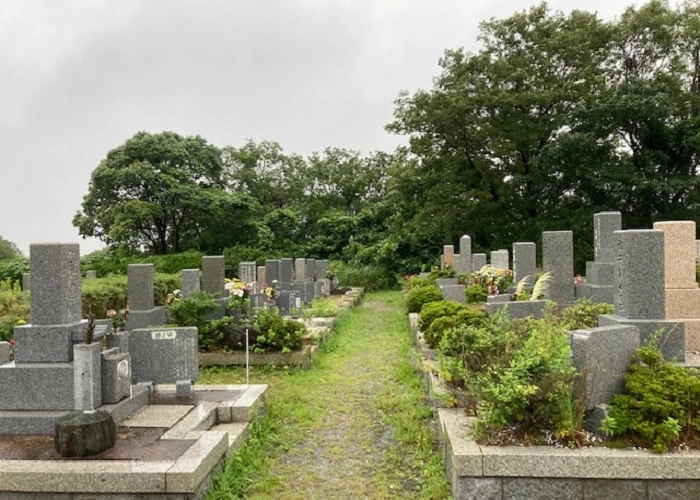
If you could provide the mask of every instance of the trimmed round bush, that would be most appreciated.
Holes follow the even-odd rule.
[[[426,343],[432,348],[438,348],[445,332],[450,329],[462,326],[473,326],[481,324],[487,316],[485,312],[477,309],[470,309],[463,305],[457,304],[461,306],[455,313],[436,317],[430,322],[428,328],[423,330]],[[431,304],[427,304],[426,308]]]
[[[432,302],[440,301],[444,300],[440,289],[436,286],[424,286],[417,288],[410,291],[407,298],[407,307],[409,313],[418,313],[422,310],[423,305]]]
[[[480,284],[473,284],[466,288],[465,296],[468,304],[474,304],[486,302],[487,298],[487,295]]]
[[[439,317],[450,316],[456,316],[459,311],[468,309],[468,306],[454,301],[443,300],[438,302],[432,302],[424,304],[420,312],[420,329],[424,332],[429,329],[433,321]]]

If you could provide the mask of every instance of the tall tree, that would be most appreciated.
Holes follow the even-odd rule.
[[[113,246],[122,246],[132,249],[142,249],[162,254],[183,249],[182,242],[196,239],[201,233],[205,217],[213,203],[222,201],[223,190],[222,167],[219,149],[198,136],[184,137],[172,132],[153,134],[139,132],[120,146],[112,150],[92,173],[88,192],[83,199],[82,208],[75,216],[73,222],[83,236],[94,236]]]

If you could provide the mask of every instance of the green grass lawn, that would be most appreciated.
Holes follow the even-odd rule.
[[[250,438],[217,477],[209,496],[213,498],[449,498],[449,487],[435,444],[431,424],[432,410],[422,404],[423,390],[421,379],[409,363],[411,343],[401,292],[369,293],[359,307],[340,314],[335,332],[323,347],[309,370],[289,369],[256,369],[251,371],[251,383],[265,383],[270,385],[265,416],[255,420]],[[245,371],[240,368],[213,368],[201,370],[200,383],[245,383]]]

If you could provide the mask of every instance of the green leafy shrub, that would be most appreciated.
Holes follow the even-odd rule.
[[[394,274],[389,272],[383,267],[371,265],[359,266],[344,265],[338,267],[338,281],[342,286],[355,287],[363,287],[366,291],[391,290],[399,288],[399,282],[398,277]]]
[[[421,277],[417,275],[413,275],[406,282],[406,290],[410,291],[413,289],[428,285],[435,285],[434,280],[429,280]]]
[[[227,350],[231,348],[230,343],[230,339],[232,335],[234,327],[234,318],[226,315],[224,318],[212,320],[201,325],[198,329],[199,349],[203,351],[222,350]]]
[[[203,327],[206,323],[206,315],[217,309],[218,305],[211,295],[204,292],[198,291],[192,293],[189,298],[173,300],[167,307],[168,316],[171,322],[178,326],[195,326],[199,328]]]
[[[252,349],[257,352],[289,352],[297,350],[302,347],[302,336],[306,331],[305,326],[300,322],[290,319],[285,319],[277,313],[267,310],[260,313],[254,324],[256,332],[256,338]]]
[[[603,430],[611,436],[629,436],[660,453],[667,450],[681,439],[688,443],[697,439],[700,428],[700,380],[698,371],[676,366],[665,360],[657,346],[651,343],[638,349],[634,357],[630,373],[625,377],[626,394],[615,395],[611,401],[609,414],[603,422]]]
[[[564,328],[568,330],[583,329],[594,327],[598,325],[598,317],[603,314],[610,314],[614,313],[614,307],[612,304],[602,303],[593,304],[589,299],[579,299],[575,305],[565,308],[561,316],[561,323]]]
[[[10,280],[12,282],[21,283],[22,275],[30,270],[29,263],[29,259],[25,257],[17,257],[0,263],[0,281]]]
[[[456,270],[447,268],[449,269],[432,269],[427,278],[427,279],[433,281],[433,282],[437,279],[456,278]]]
[[[406,301],[409,314],[410,313],[419,313],[424,305],[430,302],[440,301],[444,299],[438,286],[432,285],[430,286],[425,286],[414,289],[409,292]]]
[[[13,339],[14,331],[15,327],[26,323],[26,319],[16,316],[5,316],[0,318],[0,341],[8,341]]]
[[[474,284],[467,287],[465,293],[466,301],[470,304],[474,304],[486,302],[487,298],[487,294],[486,293],[480,284]]]
[[[564,329],[543,320],[531,320],[528,326],[528,336],[521,345],[508,356],[509,361],[489,368],[481,373],[472,387],[479,401],[479,424],[476,433],[486,440],[507,425],[516,425],[524,435],[532,430],[553,429],[560,438],[573,439],[580,427],[581,420],[574,409],[573,384],[575,373],[571,360],[569,337]]]
[[[462,310],[468,309],[468,306],[454,301],[441,300],[439,301],[425,303],[422,307],[420,313],[420,329],[424,332],[429,329],[433,321],[439,317],[450,316],[456,316],[457,313]]]
[[[528,319],[512,321],[502,314],[495,314],[472,324],[465,324],[445,330],[439,345],[441,373],[445,379],[466,389],[478,411],[479,422],[476,428],[477,438],[483,442],[498,442],[507,434],[523,436],[545,429],[553,430],[560,439],[567,441],[576,440],[580,434],[583,413],[574,400],[573,391],[574,370],[570,358],[569,337],[562,326],[547,319],[540,320]]]
[[[14,316],[23,319],[28,319],[30,304],[28,294],[22,292],[19,283],[8,279],[0,281],[0,317],[9,316]]]
[[[465,308],[459,310],[453,315],[436,317],[431,323],[429,327],[424,332],[424,337],[428,345],[432,348],[437,348],[447,330],[461,326],[479,325],[485,319],[486,315],[484,311]]]

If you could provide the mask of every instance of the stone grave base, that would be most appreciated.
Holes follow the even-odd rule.
[[[685,328],[685,349],[688,351],[700,351],[700,319],[692,319],[684,318],[675,320],[683,323]]]
[[[614,287],[610,285],[598,285],[587,283],[577,283],[575,286],[575,298],[585,298],[590,299],[592,303],[605,303],[614,304]]]
[[[666,360],[675,360],[681,362],[685,360],[685,355],[686,345],[684,324],[678,320],[656,320],[628,319],[617,315],[612,314],[599,316],[599,326],[629,325],[638,327],[640,334],[640,345],[644,345],[651,336],[655,334],[658,330],[663,329],[659,344],[660,349]]]
[[[692,289],[677,289],[667,288],[665,291],[666,294],[665,303],[666,318],[696,318],[700,319],[700,289],[696,288]]]
[[[71,412],[69,411],[6,411],[0,411],[0,435],[29,434],[43,434],[53,435],[56,419]],[[104,404],[97,409],[111,412],[117,426],[123,420],[147,404],[149,395],[147,387],[137,386],[132,386],[132,395],[116,404]]]
[[[614,449],[599,447],[572,449],[538,446],[482,446],[471,440],[470,431],[475,419],[464,414],[464,408],[442,408],[437,410],[440,441],[448,479],[451,483],[453,496],[456,500],[465,499],[555,498],[560,499],[614,498],[618,500],[635,500],[669,498],[700,498],[700,451],[656,454],[644,450]]]
[[[44,435],[0,436],[0,498],[144,498],[190,499],[203,498],[211,485],[212,477],[221,467],[226,459],[247,437],[251,420],[261,411],[267,385],[240,385],[218,386],[195,386],[195,397],[185,402],[175,399],[175,386],[157,386],[151,402],[120,422],[117,444],[110,450],[86,459],[64,459],[53,450],[52,438]]]

